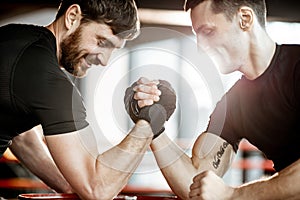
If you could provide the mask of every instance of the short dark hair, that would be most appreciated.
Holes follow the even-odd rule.
[[[239,8],[243,6],[247,6],[253,9],[257,17],[259,22],[262,27],[265,27],[266,17],[266,5],[265,0],[186,0],[185,3],[184,7],[185,11],[189,11],[187,10],[192,9],[195,7],[199,4],[205,1],[211,1],[211,8],[213,12],[217,14],[223,12],[228,19],[231,20],[236,13]]]
[[[124,39],[132,39],[138,34],[139,30],[139,22],[137,14],[137,9],[134,0],[61,0],[61,2],[55,20],[57,20],[64,15],[67,10],[71,5],[76,4],[80,6],[82,13],[82,17],[81,23],[91,21],[95,21],[99,23],[104,23],[111,27],[114,34]]]

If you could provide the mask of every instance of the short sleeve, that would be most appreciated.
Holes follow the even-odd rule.
[[[18,108],[26,115],[30,116],[35,120],[42,125],[45,136],[46,135],[65,133],[75,131],[86,127],[88,124],[86,120],[86,112],[82,97],[77,89],[58,66],[58,64],[55,53],[46,45],[42,43],[35,43],[26,49],[20,59],[16,67],[14,79],[14,94]]]
[[[235,102],[232,102],[233,98],[231,98],[233,92],[232,90],[225,94],[222,98],[217,104],[213,112],[210,117],[208,126],[206,132],[208,132],[219,136],[225,140],[230,144],[231,144],[234,150],[237,151],[240,140],[239,136],[237,135],[235,129],[234,131],[234,127],[232,119],[232,109],[231,105],[235,104]]]

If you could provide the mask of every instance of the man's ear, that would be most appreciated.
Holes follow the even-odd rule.
[[[239,18],[240,27],[243,31],[247,31],[248,30],[252,27],[254,19],[254,12],[250,7],[244,6],[239,9],[239,16],[240,20]]]
[[[80,21],[82,12],[81,13],[81,9],[79,5],[78,4],[74,4],[70,6],[67,10],[65,14],[65,25],[68,30],[72,28],[73,25],[75,25],[75,23]]]

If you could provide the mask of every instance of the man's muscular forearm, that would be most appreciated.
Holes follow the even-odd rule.
[[[158,164],[169,185],[174,192],[183,199],[188,199],[189,196],[190,186],[195,175],[204,171],[210,170],[222,177],[230,165],[234,154],[231,146],[227,142],[215,135],[208,133],[204,133],[199,136],[194,145],[192,154],[191,158],[184,153],[178,146],[167,137],[167,135],[163,134],[152,142],[151,147],[153,151]]]
[[[129,132],[127,136],[117,145],[100,154],[98,150],[98,144],[93,129],[89,126],[83,129],[69,133],[47,136],[46,137],[47,144],[55,162],[78,196],[82,199],[113,199],[122,189],[128,182],[129,179],[136,168],[141,161],[151,142],[153,137],[153,133],[149,124],[149,123],[143,120],[139,120],[133,128]]]
[[[46,184],[51,188],[57,192],[69,193],[73,192],[69,184],[62,175],[53,161],[51,156],[46,145],[43,140],[43,135],[39,132],[42,130],[36,127],[19,135],[14,138],[10,149],[22,164],[27,167],[30,171],[38,177]],[[47,173],[44,172],[47,171]]]
[[[268,179],[255,182],[244,185],[234,190],[233,199],[239,200],[240,199],[267,200],[267,199],[274,200],[279,200],[283,199],[288,200],[293,200],[300,199],[300,159],[283,170],[277,173]]]
[[[192,182],[193,176],[197,173],[197,169],[194,166],[191,159],[174,143],[170,140],[166,134],[162,134],[152,142],[151,147],[157,162],[162,172],[170,187],[174,193],[184,200],[188,198],[189,187]]]

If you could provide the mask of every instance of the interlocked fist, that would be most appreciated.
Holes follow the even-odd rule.
[[[138,85],[137,82],[133,83],[130,87],[127,88],[125,93],[124,100],[125,107],[127,112],[135,124],[140,118],[149,122],[153,132],[155,138],[161,134],[165,130],[164,125],[165,121],[168,121],[170,117],[174,112],[176,108],[176,94],[174,90],[171,86],[170,83],[164,80],[159,80],[157,87],[161,92],[159,101],[155,102],[151,105],[140,108],[136,99],[134,99],[134,93],[135,95],[134,87]]]

